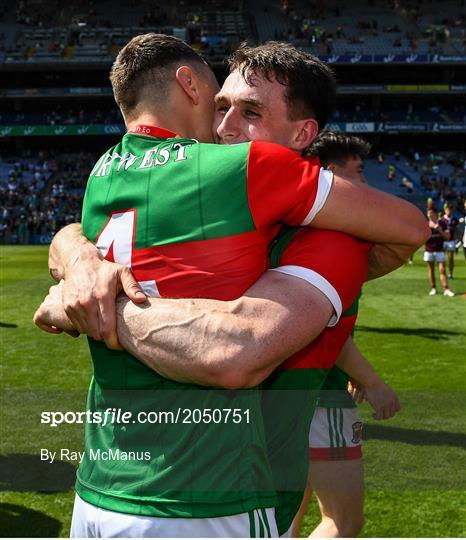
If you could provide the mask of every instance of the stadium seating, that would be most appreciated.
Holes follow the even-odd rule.
[[[263,42],[272,39],[288,40],[317,54],[339,55],[437,53],[457,55],[465,53],[464,35],[465,17],[454,0],[429,2],[429,11],[422,6],[405,8],[400,4],[388,5],[381,0],[356,0],[346,5],[334,0],[325,3],[325,12],[320,13],[318,8],[311,9],[308,2],[301,0],[286,3],[286,8],[281,7],[281,2],[258,0],[240,3],[241,8],[235,9],[225,0],[205,0],[186,5],[181,1],[154,7],[145,3],[118,4],[117,10],[109,0],[104,0],[84,14],[80,3],[70,2],[65,4],[59,16],[47,9],[44,13],[18,14],[13,4],[5,10],[0,27],[3,42],[0,61],[56,62],[66,60],[78,62],[109,61],[129,38],[137,34],[152,31],[174,34],[179,30],[194,46],[209,42],[209,38],[219,38],[236,44],[247,37],[251,41]],[[211,60],[220,61],[228,52],[228,48],[215,48],[215,44],[208,43],[214,46]]]

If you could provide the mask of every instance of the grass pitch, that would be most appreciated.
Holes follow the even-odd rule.
[[[429,297],[425,265],[419,251],[412,266],[406,266],[389,276],[365,286],[355,338],[364,354],[371,360],[381,375],[399,392],[403,409],[394,420],[383,422],[372,421],[369,407],[363,405],[359,410],[366,422],[366,441],[364,450],[366,467],[366,524],[361,536],[380,537],[462,537],[466,535],[466,296],[466,265],[460,252],[456,258],[457,267],[450,287],[458,294],[455,298]],[[82,425],[64,425],[54,428],[40,423],[40,412],[44,410],[85,411],[85,395],[90,374],[86,340],[43,334],[31,324],[32,314],[52,282],[47,274],[46,247],[8,247],[2,246],[0,255],[1,287],[0,333],[1,337],[0,504],[0,536],[68,536],[73,499],[75,464],[60,460],[52,464],[40,461],[41,447],[54,452],[61,448],[81,449]],[[307,535],[318,522],[318,509],[312,503],[301,534]]]

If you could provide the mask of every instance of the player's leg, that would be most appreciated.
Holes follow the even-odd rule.
[[[445,255],[443,252],[443,257],[444,258],[440,257],[437,258],[438,268],[440,278],[440,282],[442,285],[444,293],[449,290],[448,285],[447,272],[445,266]],[[441,254],[436,254],[439,255]]]
[[[312,490],[310,486],[310,479],[308,475],[308,479],[306,487],[301,505],[293,521],[291,532],[291,537],[294,538],[298,537],[304,515],[306,514],[308,507],[310,501],[312,496]]]
[[[357,407],[345,408],[329,408],[317,407],[310,430],[310,459],[308,476],[310,487],[316,495],[321,509],[321,522],[311,534],[311,537],[327,537],[354,536],[361,530],[364,520],[363,506],[364,496],[363,468],[361,442],[362,430],[362,423],[357,413]]]
[[[448,263],[448,278],[453,278],[454,264],[454,259],[455,251],[453,250],[449,250],[445,253],[447,253]]]
[[[425,251],[424,254],[424,260],[427,264],[428,277],[431,287],[429,294],[432,295],[436,294],[435,266],[434,253]]]
[[[119,513],[100,508],[86,502],[76,496],[70,535],[73,538],[108,538],[117,537],[140,538],[216,538],[230,537],[273,538],[279,537],[275,519],[275,512],[274,508],[262,509],[257,509],[240,514],[221,517],[197,519],[167,518]]]
[[[318,499],[322,518],[320,523],[309,536],[313,537],[333,538],[342,537],[356,537],[364,525],[364,497],[363,458],[343,461],[313,461],[310,468],[311,485]]]

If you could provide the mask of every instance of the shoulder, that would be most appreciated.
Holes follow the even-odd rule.
[[[278,164],[281,163],[289,165],[290,164],[294,164],[303,166],[316,165],[320,165],[318,158],[312,157],[304,158],[295,152],[284,146],[269,142],[254,141],[250,143],[250,149],[249,156],[250,160],[267,160],[272,161]]]

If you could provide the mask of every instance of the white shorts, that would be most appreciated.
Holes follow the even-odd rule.
[[[431,252],[425,251],[424,254],[424,261],[427,262],[435,262],[439,263],[441,262],[445,262],[446,258],[445,257],[445,253],[444,251],[436,252]]]
[[[456,242],[455,240],[451,240],[449,241],[445,241],[443,245],[444,252],[445,251],[456,252]]]
[[[316,461],[349,460],[362,458],[362,432],[363,424],[357,412],[357,408],[329,408],[317,407],[311,423],[309,435],[309,456],[311,460]]]
[[[143,538],[194,538],[237,537],[257,538],[264,537],[278,537],[278,531],[276,525],[274,508],[262,509],[256,509],[252,511],[230,516],[210,518],[164,518],[120,513],[103,509],[86,502],[77,495],[75,497],[70,536],[72,538],[108,538],[112,537]]]

